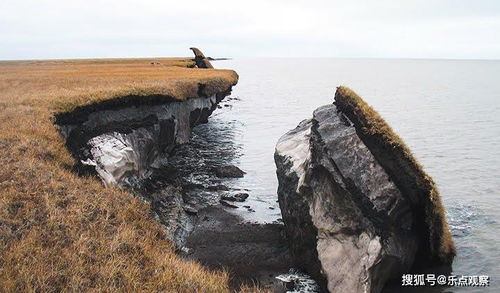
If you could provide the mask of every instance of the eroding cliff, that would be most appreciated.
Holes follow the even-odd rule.
[[[74,112],[58,115],[56,120],[67,143],[68,147],[78,161],[77,167],[80,171],[93,172],[97,173],[106,186],[131,186],[150,175],[151,169],[159,165],[178,144],[186,143],[189,139],[192,127],[205,122],[221,100],[230,92],[230,88],[225,91],[209,96],[202,96],[180,101],[166,97],[150,101],[145,97],[142,104],[126,104],[95,109],[95,106],[81,108]]]
[[[438,192],[429,176],[424,173],[407,148],[378,114],[349,89],[341,87],[336,91],[335,104],[323,106],[314,111],[312,119],[302,121],[297,127],[281,137],[276,147],[275,158],[279,182],[278,197],[291,250],[297,265],[308,272],[326,289],[332,292],[380,292],[387,280],[398,278],[408,270],[439,265],[450,265],[455,252]]]

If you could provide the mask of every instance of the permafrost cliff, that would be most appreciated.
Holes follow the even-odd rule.
[[[165,97],[149,97],[152,101],[147,103],[148,97],[140,98],[142,104],[136,105],[104,108],[96,111],[83,109],[59,116],[56,121],[59,126],[69,148],[78,160],[80,169],[95,170],[106,186],[118,185],[123,186],[133,186],[139,180],[147,178],[152,168],[158,165],[164,156],[174,149],[175,145],[185,143],[189,140],[192,128],[200,123],[204,123],[220,101],[230,92],[230,88],[225,91],[207,96],[203,95],[183,101],[178,101]]]
[[[73,111],[56,115],[56,123],[59,127],[69,149],[77,160],[77,168],[81,171],[96,172],[106,186],[112,186],[133,187],[151,174],[151,168],[161,167],[161,160],[165,159],[175,146],[189,141],[192,127],[205,122],[223,98],[230,94],[233,84],[223,88],[208,88],[205,84],[199,83],[197,96],[183,100],[164,95],[130,96],[121,97],[96,104],[80,107]],[[214,68],[199,49],[191,48],[195,55],[196,65],[200,68]]]
[[[288,250],[292,255],[293,265],[307,272],[326,290],[333,292],[380,292],[388,280],[400,278],[401,274],[420,269],[451,264],[455,251],[439,194],[431,178],[425,173],[406,147],[380,116],[349,89],[340,86],[335,97],[335,103],[318,108],[311,119],[302,121],[297,128],[284,135],[277,143],[275,157],[279,182],[278,197],[289,247],[275,248],[276,243],[283,247],[281,235],[263,246],[269,248],[264,261],[255,264],[257,268],[277,266],[270,260],[279,259],[282,263],[278,271],[289,267]],[[126,97],[78,108],[72,112],[56,115],[56,121],[69,149],[78,161],[77,168],[80,172],[97,174],[106,186],[137,188],[151,176],[153,170],[161,168],[176,145],[188,142],[193,126],[206,122],[221,100],[231,92],[231,85],[216,91],[206,91],[206,87],[200,84],[197,97],[180,100],[165,96]],[[153,210],[166,227],[169,237],[182,249],[196,221],[191,214],[199,212],[186,207],[181,194],[173,185],[149,196]],[[196,249],[194,255],[205,261],[211,253]],[[189,243],[197,243],[197,235],[205,232],[202,224]],[[246,246],[238,245],[238,255],[247,255]],[[251,244],[262,240],[257,232],[252,235]],[[280,231],[275,227],[263,226],[265,231]],[[238,221],[236,234],[249,225],[241,226]],[[281,251],[278,255],[269,255],[270,251]],[[215,257],[214,263],[220,261],[221,257]],[[228,264],[236,261],[229,257]],[[226,231],[222,228],[216,235]]]

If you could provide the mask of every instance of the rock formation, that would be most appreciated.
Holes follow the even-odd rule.
[[[339,87],[335,95],[335,103],[318,108],[314,111],[312,119],[302,121],[298,126],[281,137],[276,147],[275,158],[279,183],[278,196],[287,235],[296,264],[316,279],[324,288],[332,292],[380,292],[388,279],[400,279],[402,274],[412,270],[451,264],[455,251],[439,194],[433,181],[422,169],[407,147],[378,114],[352,91],[344,87]]]
[[[218,177],[225,178],[239,178],[243,177],[246,173],[236,166],[232,165],[228,165],[226,166],[221,166],[214,169],[215,173]]]
[[[177,145],[189,141],[192,127],[205,122],[223,98],[230,93],[231,87],[223,91],[208,96],[179,100],[167,97],[153,97],[131,98],[127,103],[127,98],[123,98],[121,104],[108,106],[105,104],[83,107],[73,112],[57,115],[56,121],[69,149],[78,161],[77,168],[81,171],[97,173],[106,186],[134,186],[139,181],[149,176],[151,169],[159,166],[164,158]]]
[[[208,58],[206,58],[202,52],[197,48],[193,47],[189,48],[192,50],[195,56],[195,58],[194,60],[198,68],[214,68],[210,62]]]
[[[130,189],[150,201],[153,213],[164,226],[168,237],[175,243],[177,248],[182,249],[185,239],[193,228],[192,224],[197,213],[197,208],[186,202],[179,188],[162,183],[160,188],[155,188],[158,177],[162,178],[164,172],[170,172],[165,167],[175,146],[189,141],[192,128],[201,123],[205,123],[220,101],[231,92],[231,83],[223,84],[217,88],[210,88],[200,82],[196,97],[181,99],[163,95],[137,96],[127,96],[79,107],[73,111],[56,115],[56,122],[68,148],[76,160],[76,170],[80,173],[98,175],[105,186],[117,186]]]

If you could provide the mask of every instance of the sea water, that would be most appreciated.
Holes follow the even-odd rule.
[[[301,120],[310,118],[314,109],[322,105],[332,103],[336,87],[340,85],[349,86],[377,110],[403,139],[439,186],[458,252],[453,265],[453,275],[489,275],[491,285],[486,288],[446,288],[444,292],[500,292],[500,153],[500,61],[457,60],[369,59],[300,59],[276,58],[236,59],[214,62],[214,67],[233,69],[239,74],[240,78],[231,95],[211,117],[208,124],[198,126],[193,133],[193,142],[205,150],[205,160],[213,160],[220,164],[235,164],[247,173],[244,178],[231,179],[224,182],[230,187],[247,192],[250,196],[235,212],[252,222],[275,222],[281,218],[276,192],[278,185],[273,155],[275,145],[280,136],[297,125]]]

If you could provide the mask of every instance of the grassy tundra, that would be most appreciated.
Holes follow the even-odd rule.
[[[227,88],[236,82],[238,76],[231,70],[206,70],[185,68],[193,65],[191,59],[132,59],[33,61],[5,61],[0,63],[0,291],[139,291],[222,292],[227,291],[228,274],[224,272],[211,272],[197,264],[180,258],[174,252],[172,245],[166,240],[161,226],[150,216],[148,204],[118,188],[106,188],[95,178],[80,177],[71,172],[74,161],[67,150],[53,122],[53,114],[72,110],[79,106],[131,95],[137,97],[153,94],[166,95],[180,100],[198,96],[199,83],[205,84],[205,92],[216,92]]]

